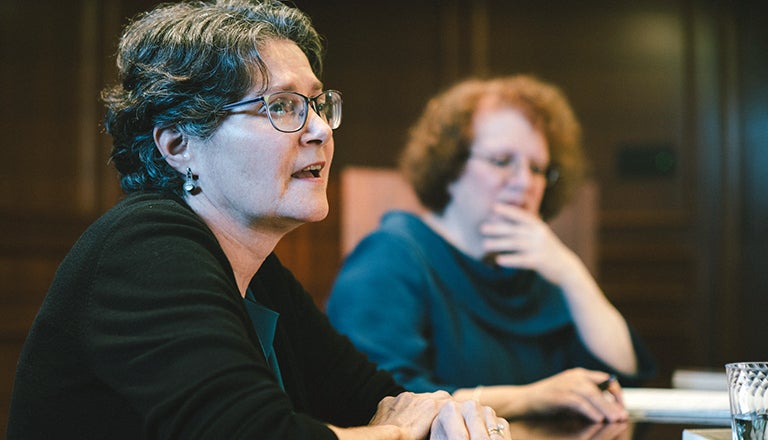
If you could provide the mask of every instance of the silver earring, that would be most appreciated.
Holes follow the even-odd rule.
[[[186,170],[186,174],[183,186],[183,190],[189,193],[191,193],[196,188],[196,184],[192,174],[191,168],[187,168]]]

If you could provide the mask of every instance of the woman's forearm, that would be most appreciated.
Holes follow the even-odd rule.
[[[531,401],[530,397],[526,395],[526,386],[506,385],[497,385],[493,386],[479,386],[475,388],[464,388],[454,391],[453,395],[456,400],[475,400],[482,405],[488,406],[494,409],[499,417],[507,418],[521,416],[529,413],[533,410],[529,405]]]
[[[561,285],[566,301],[573,317],[579,336],[591,352],[597,357],[621,373],[631,375],[637,373],[637,361],[628,326],[624,318],[620,313],[608,300],[585,266],[578,260],[578,264],[573,264],[573,270],[562,281]]]

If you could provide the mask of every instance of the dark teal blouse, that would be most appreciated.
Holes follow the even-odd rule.
[[[244,300],[245,306],[253,325],[258,338],[263,353],[281,388],[285,389],[273,344],[277,327],[277,324],[280,314],[264,306],[257,301],[250,287],[246,292],[246,296]]]
[[[633,331],[632,336],[639,363],[639,374],[632,376],[621,375],[593,355],[580,340],[560,289],[532,271],[494,267],[463,254],[428,227],[416,216],[401,211],[386,214],[379,229],[364,239],[347,259],[334,285],[327,307],[327,312],[333,325],[381,367],[392,372],[396,379],[412,391],[423,392],[444,389],[451,392],[458,388],[500,384],[527,384],[575,366],[616,373],[624,386],[637,384],[655,375],[654,361]]]

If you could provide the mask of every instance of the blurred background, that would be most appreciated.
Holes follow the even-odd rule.
[[[344,122],[336,134],[336,153],[329,193],[331,213],[325,221],[300,227],[282,242],[277,251],[322,307],[342,258],[339,172],[349,166],[393,167],[409,127],[431,95],[467,76],[530,73],[559,85],[570,99],[582,123],[598,196],[595,272],[608,297],[642,335],[661,364],[657,386],[668,386],[673,369],[685,367],[721,368],[727,360],[768,360],[768,200],[763,190],[768,184],[768,3],[745,0],[583,0],[578,2],[527,0],[394,0],[379,2],[354,0],[295,0],[295,4],[309,13],[328,44],[324,84],[344,92]],[[88,224],[121,198],[116,175],[107,163],[111,142],[103,132],[99,90],[115,81],[114,55],[118,36],[129,17],[160,2],[146,0],[0,0],[0,352],[0,432],[4,432],[16,360],[30,324],[61,259]]]

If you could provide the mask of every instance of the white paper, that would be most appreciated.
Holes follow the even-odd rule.
[[[651,420],[688,421],[697,423],[730,426],[730,411],[728,391],[653,388],[623,388],[623,396],[625,406],[631,417],[636,420]]]

